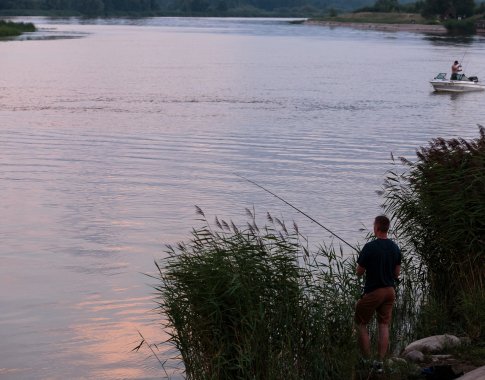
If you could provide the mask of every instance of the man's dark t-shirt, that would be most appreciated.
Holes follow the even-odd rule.
[[[401,265],[401,253],[399,248],[391,239],[376,239],[364,245],[364,246],[359,255],[357,262],[360,266],[366,269],[366,280],[365,282],[364,293],[369,293],[378,288],[395,286],[394,272],[396,265]]]

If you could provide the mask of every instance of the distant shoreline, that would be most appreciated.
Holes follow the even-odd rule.
[[[344,27],[365,30],[387,31],[392,32],[409,32],[442,35],[446,34],[447,32],[446,28],[442,25],[411,24],[402,24],[398,23],[394,24],[378,23],[369,23],[347,22],[316,20],[309,19],[304,23],[311,25],[318,25],[330,27]]]

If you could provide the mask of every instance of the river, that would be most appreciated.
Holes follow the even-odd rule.
[[[462,60],[467,74],[485,78],[485,39],[478,37],[461,40],[410,33],[368,31],[310,25],[292,25],[282,19],[195,19],[169,18],[98,20],[23,18],[35,22],[41,31],[14,40],[0,41],[0,301],[0,379],[150,379],[164,376],[157,360],[146,350],[131,352],[140,340],[138,330],[153,344],[164,340],[152,296],[154,261],[164,256],[164,245],[188,239],[192,228],[200,225],[194,206],[201,206],[210,222],[217,216],[244,224],[246,208],[254,208],[263,224],[266,211],[289,222],[294,220],[314,244],[331,241],[330,235],[269,194],[235,175],[243,175],[275,192],[351,242],[363,242],[362,228],[369,228],[382,200],[376,195],[391,164],[391,154],[413,158],[415,150],[434,137],[477,137],[479,123],[485,124],[484,94],[435,95],[428,81],[439,72],[448,72],[454,59]],[[174,355],[160,351],[161,360]]]

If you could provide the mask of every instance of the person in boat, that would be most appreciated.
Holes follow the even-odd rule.
[[[363,294],[356,304],[354,318],[356,325],[359,345],[364,361],[369,361],[371,353],[368,326],[374,314],[376,314],[378,325],[378,359],[372,365],[377,372],[383,372],[383,360],[387,353],[389,341],[389,326],[391,321],[393,305],[396,297],[395,292],[395,284],[400,274],[401,256],[400,247],[387,237],[391,221],[384,215],[375,217],[373,228],[376,239],[365,244],[358,256],[356,274],[361,277],[365,272],[365,284]]]
[[[454,62],[451,68],[452,73],[451,74],[451,80],[457,80],[457,75],[461,70],[462,72],[462,67],[459,63],[458,61],[454,61]]]

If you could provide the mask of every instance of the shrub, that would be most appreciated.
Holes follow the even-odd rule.
[[[16,23],[16,22],[0,20],[0,37],[17,36],[24,32],[32,32],[36,30],[35,26],[31,23],[22,23],[24,22]]]
[[[429,286],[428,312],[436,309],[449,326],[459,326],[473,337],[484,333],[477,333],[474,322],[468,321],[469,317],[467,311],[473,304],[462,297],[467,294],[478,299],[483,296],[485,280],[485,193],[485,129],[479,126],[480,137],[471,141],[460,139],[447,140],[440,138],[432,140],[428,146],[418,149],[416,162],[400,159],[407,169],[404,173],[390,172],[384,186],[384,205],[387,211],[395,220],[395,228],[410,250],[414,251],[425,268],[425,280]],[[481,317],[483,322],[483,307]]]
[[[459,304],[458,304],[457,308],[466,327],[466,331],[469,337],[477,341],[481,340],[481,341],[485,340],[485,290],[483,287],[480,289],[475,289],[462,293]]]
[[[443,24],[447,30],[449,34],[462,35],[468,35],[475,34],[476,31],[475,20],[468,19],[462,20],[450,19],[443,22]]]

